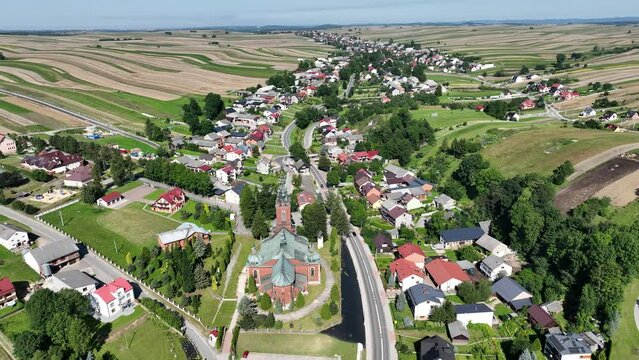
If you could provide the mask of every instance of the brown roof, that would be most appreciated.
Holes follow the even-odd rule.
[[[542,328],[549,328],[557,326],[557,324],[553,318],[542,308],[537,304],[531,306],[528,310],[528,315],[531,322]]]
[[[396,206],[389,210],[388,212],[387,210],[387,214],[394,219],[396,219],[406,213],[406,211],[403,207],[399,206]]]

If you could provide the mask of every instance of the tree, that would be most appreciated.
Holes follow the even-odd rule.
[[[197,264],[196,264],[193,272],[194,276],[195,287],[198,289],[202,289],[207,287],[211,285],[211,279],[210,275],[204,268],[201,262]]]
[[[327,320],[331,318],[331,312],[330,308],[328,304],[324,303],[321,308],[320,311],[320,315],[323,320]]]
[[[441,97],[443,94],[443,90],[442,85],[437,85],[435,92],[435,94],[437,97]]]
[[[296,308],[300,308],[304,307],[305,303],[305,298],[302,292],[300,292],[297,297],[296,301],[295,302],[295,306]]]
[[[252,224],[253,218],[257,209],[257,207],[253,188],[250,186],[244,186],[244,187],[240,195],[240,209],[242,217],[244,221],[245,226],[250,227]]]
[[[261,210],[258,210],[256,213],[251,226],[251,233],[255,239],[262,239],[268,236],[269,230],[266,220]]]
[[[304,228],[304,234],[310,241],[316,241],[319,235],[327,239],[327,213],[323,203],[319,201],[315,202],[315,203],[307,205],[302,211],[302,221]]]
[[[33,180],[40,182],[48,182],[52,177],[46,171],[37,169],[30,172],[29,175]]]
[[[68,332],[67,336],[69,345],[74,351],[77,355],[85,354],[91,349],[91,345],[93,341],[94,333],[91,328],[86,322],[78,318],[74,318],[70,323],[68,328]]]
[[[339,235],[343,236],[347,235],[350,231],[350,227],[347,215],[345,211],[342,206],[341,200],[338,199],[339,203],[331,209],[330,219],[331,225],[337,231]]]
[[[561,53],[556,55],[556,61],[557,65],[562,65],[565,61],[566,59],[566,55]]]
[[[328,171],[327,176],[327,186],[332,187],[334,187],[340,184],[343,171],[342,167],[338,165],[333,167]]]
[[[99,181],[93,181],[82,188],[81,197],[82,201],[88,204],[94,204],[98,199],[104,195],[104,191],[102,186]]]
[[[291,156],[295,161],[302,160],[306,165],[310,164],[310,160],[308,156],[304,147],[299,142],[295,142],[289,147],[289,151],[291,155]]]
[[[529,340],[525,337],[521,336],[516,338],[516,339],[512,341],[511,346],[509,352],[512,358],[516,358],[520,356],[525,350],[529,349],[530,345],[530,344]]]
[[[217,118],[219,114],[223,112],[224,108],[224,102],[219,94],[208,93],[204,100],[205,105],[203,110],[204,116],[208,119],[213,120]]]
[[[323,171],[327,171],[329,170],[331,166],[331,162],[329,158],[325,155],[321,155],[319,158],[318,163],[318,168]]]
[[[31,328],[37,331],[45,332],[48,321],[57,310],[52,304],[57,304],[57,295],[49,289],[42,289],[35,292],[26,303],[25,309]]]
[[[526,75],[530,73],[530,72],[529,68],[525,65],[522,65],[522,66],[519,73],[521,74],[519,75]]]
[[[3,55],[4,54],[0,52],[0,60],[4,60],[7,58]]]
[[[13,340],[14,354],[19,360],[31,360],[36,352],[36,351],[44,349],[46,344],[46,339],[43,334],[32,331],[26,331],[17,334]]]
[[[263,310],[267,310],[271,309],[272,305],[272,302],[270,296],[266,293],[262,294],[262,295],[260,299],[260,308]]]
[[[271,312],[269,312],[263,324],[264,327],[267,328],[273,328],[275,325],[276,321],[273,313]]]
[[[339,308],[336,302],[335,301],[331,301],[329,304],[329,307],[331,315],[335,315],[339,312]]]
[[[241,315],[245,317],[253,315],[257,313],[257,306],[254,300],[251,299],[245,296],[244,296],[240,301],[238,305],[238,310]]]
[[[208,247],[201,238],[196,238],[194,242],[193,243],[193,252],[195,256],[199,259],[200,259],[206,256],[208,251]]]
[[[537,358],[534,352],[532,352],[528,349],[525,349],[521,354],[518,359],[519,360],[537,360]]]
[[[252,294],[254,294],[258,291],[255,279],[251,274],[248,279],[247,292],[247,293]]]
[[[450,322],[455,321],[456,317],[455,312],[453,305],[450,301],[446,301],[442,306],[434,308],[430,316],[429,320],[437,322],[446,323]]]
[[[556,185],[560,185],[564,183],[567,177],[571,175],[575,171],[572,163],[568,160],[567,160],[556,168],[553,172],[551,177],[551,181]]]

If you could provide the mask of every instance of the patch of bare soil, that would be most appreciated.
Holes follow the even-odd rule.
[[[593,197],[601,198],[606,197],[610,198],[613,205],[621,207],[626,205],[638,198],[637,193],[639,186],[639,171],[636,171],[614,182],[598,191]]]

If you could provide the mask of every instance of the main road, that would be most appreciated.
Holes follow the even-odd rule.
[[[139,285],[140,291],[140,297],[145,297],[156,298],[156,296],[150,292],[145,290],[145,286],[132,279],[115,267],[98,256],[90,252],[86,252],[79,264],[70,265],[70,267],[90,267],[93,271],[96,278],[105,283],[107,283],[119,277],[123,277]],[[32,233],[50,240],[54,242],[70,238],[51,227],[46,225],[30,216],[25,215],[5,206],[0,206],[0,214],[30,227]],[[217,354],[208,343],[207,339],[189,319],[185,315],[185,335],[197,349],[204,360],[217,360]]]
[[[134,139],[154,148],[158,148],[159,144],[141,136],[122,130],[111,125],[85,115],[72,111],[51,103],[29,96],[1,89],[0,88],[0,93],[20,98],[40,105],[60,112],[73,117],[91,125],[97,126],[129,138]]]

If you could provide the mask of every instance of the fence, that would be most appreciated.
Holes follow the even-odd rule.
[[[250,329],[248,330],[240,329],[241,332],[246,333],[260,333],[283,334],[296,334],[301,335],[318,334],[322,332],[335,326],[340,324],[340,322],[333,322],[329,324],[322,327],[318,329],[311,329],[307,330],[299,329],[301,330],[287,329]]]
[[[49,213],[59,210],[63,208],[74,204],[80,201],[80,199],[76,199],[69,202],[62,204],[51,209],[49,209],[40,213],[35,215],[35,217],[39,219],[39,217],[43,216]]]
[[[200,325],[202,329],[207,331],[209,330],[203,323],[200,317],[198,317],[185,308],[155,290],[146,284],[140,279],[106,257],[88,245],[80,241],[76,238],[46,221],[36,216],[36,219],[59,232],[68,237],[77,243],[83,244],[89,252],[95,255],[117,269],[131,279],[135,280],[140,286],[145,291],[164,301],[180,311],[183,314],[185,314]]]

